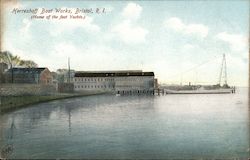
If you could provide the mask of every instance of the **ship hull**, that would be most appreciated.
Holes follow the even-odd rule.
[[[228,94],[233,93],[233,89],[220,89],[216,90],[178,90],[180,91],[172,90],[165,90],[165,93],[168,94]]]

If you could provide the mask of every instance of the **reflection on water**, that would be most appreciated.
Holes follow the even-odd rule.
[[[36,105],[1,115],[0,120],[0,127],[1,131],[0,140],[1,153],[2,157],[17,158],[134,158],[146,158],[150,159],[163,158],[230,158],[236,157],[245,158],[249,156],[249,134],[247,90],[241,90],[237,94],[215,95],[179,95],[153,96],[122,96],[118,97],[110,95],[93,96],[55,101]]]

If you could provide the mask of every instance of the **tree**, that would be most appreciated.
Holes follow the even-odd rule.
[[[5,52],[0,52],[0,62],[2,62],[8,64],[9,63],[7,55],[8,53],[8,51],[3,51]]]
[[[13,54],[8,51],[2,51],[4,52],[0,52],[0,62],[3,62],[9,65],[10,67],[12,64],[12,67],[20,66],[27,67],[38,67],[38,66],[34,61],[30,60],[23,60],[18,56],[13,56]]]
[[[12,64],[12,67],[18,66],[21,61],[20,57],[18,56],[13,56],[13,54],[8,51],[4,51],[0,53],[0,62],[3,62],[9,65],[10,67]]]
[[[38,66],[34,61],[30,60],[21,60],[19,64],[21,66],[32,68],[33,67],[38,67]]]
[[[8,64],[9,68],[11,68],[11,80],[13,84],[14,80],[14,73],[12,68],[15,67],[19,66],[28,67],[35,67],[39,66],[33,61],[29,60],[21,60],[19,56],[13,56],[13,54],[8,51],[4,51],[2,52],[1,50],[0,55],[0,62],[2,62]]]

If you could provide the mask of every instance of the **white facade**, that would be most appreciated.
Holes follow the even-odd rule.
[[[131,71],[111,71],[107,72],[80,72],[76,73],[73,80],[74,84],[74,89],[76,92],[87,91],[102,91],[115,93],[122,94],[153,94],[154,90],[154,74],[153,72]]]
[[[128,76],[126,77],[116,77],[115,80],[115,89],[116,93],[123,94],[127,94],[144,93],[152,93],[152,92],[154,89],[154,77],[152,76]]]

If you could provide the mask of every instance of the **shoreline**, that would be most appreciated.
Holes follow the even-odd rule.
[[[13,111],[19,109],[29,107],[30,105],[48,102],[56,100],[66,99],[80,97],[88,96],[105,94],[107,92],[91,92],[87,93],[63,93],[59,94],[43,95],[32,95],[14,96],[0,96],[0,114],[1,114]]]

